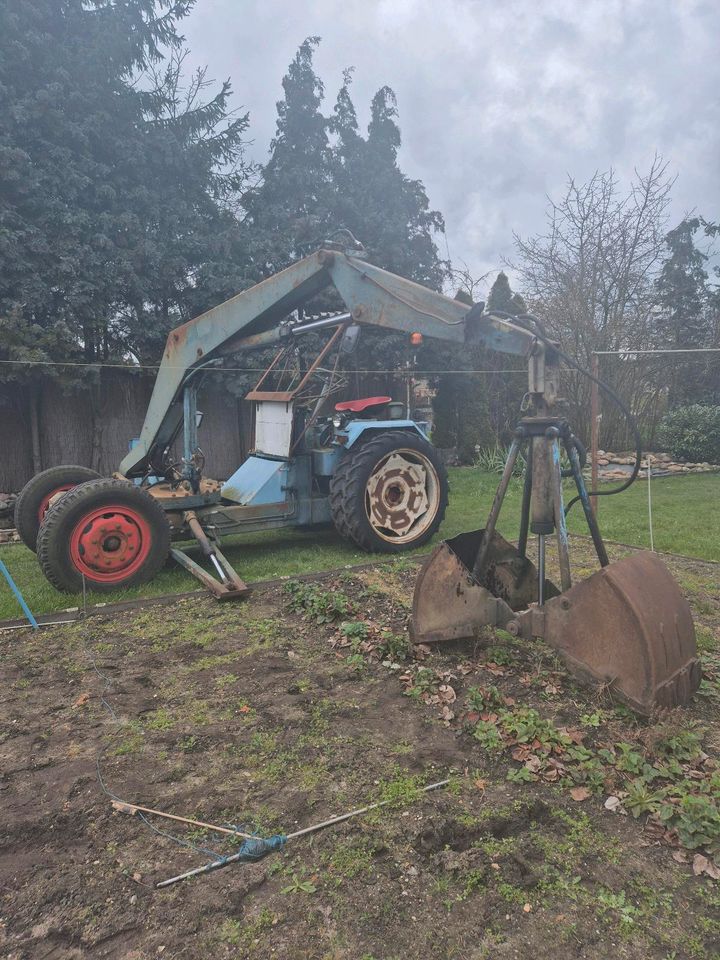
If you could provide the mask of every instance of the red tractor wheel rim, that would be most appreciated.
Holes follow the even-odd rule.
[[[135,509],[120,505],[108,505],[89,512],[76,523],[70,538],[70,554],[73,566],[89,580],[104,583],[122,582],[142,567],[151,549],[152,537],[151,528],[146,519]]]
[[[71,483],[58,486],[46,495],[41,501],[38,511],[38,518],[41,525],[50,506],[51,501],[59,494],[64,493],[72,489],[76,485]]]

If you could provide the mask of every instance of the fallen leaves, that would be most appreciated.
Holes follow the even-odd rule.
[[[438,695],[441,701],[448,703],[454,702],[457,698],[455,690],[448,684],[441,684],[438,689]]]
[[[573,800],[577,802],[581,802],[586,800],[592,796],[591,792],[586,786],[577,786],[569,791]]]
[[[696,854],[693,859],[692,868],[694,876],[699,876],[704,874],[715,880],[720,880],[720,868],[709,858],[701,854]]]

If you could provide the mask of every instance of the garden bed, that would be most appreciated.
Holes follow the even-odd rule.
[[[409,652],[406,629],[416,566],[403,560],[374,569],[330,575],[326,581],[262,587],[245,603],[227,607],[203,597],[46,630],[2,635],[2,897],[1,956],[8,958],[216,958],[478,958],[716,957],[720,948],[720,894],[710,853],[720,837],[717,809],[720,745],[720,600],[715,567],[675,560],[672,565],[693,605],[707,676],[693,706],[649,723],[574,683],[546,647],[490,633],[476,643]],[[251,828],[265,835],[290,832],[369,802],[391,798],[392,805],[295,842],[257,863],[235,865],[161,891],[155,883],[237,849],[219,834],[150,818],[153,825],[200,850],[159,835],[137,818],[117,813],[98,782],[98,770],[112,795],[181,815]],[[595,567],[586,545],[573,543],[584,576]],[[448,777],[449,788],[421,795],[420,786]]]

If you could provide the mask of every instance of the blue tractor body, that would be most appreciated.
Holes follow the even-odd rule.
[[[281,513],[287,525],[307,525],[332,521],[326,489],[329,480],[335,473],[342,458],[360,441],[387,431],[408,431],[426,439],[422,424],[410,419],[388,420],[351,420],[342,426],[334,428],[332,440],[329,445],[307,448],[293,457],[281,457],[258,452],[252,453],[221,487],[222,500],[245,507],[262,507],[283,506]]]

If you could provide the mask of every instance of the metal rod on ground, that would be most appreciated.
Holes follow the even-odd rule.
[[[286,840],[294,839],[317,831],[394,802],[393,800],[383,800],[357,809],[345,814],[337,816],[287,835]],[[245,858],[245,854],[240,853],[218,860],[157,883],[157,889],[169,886],[184,879],[216,870]],[[420,792],[425,793],[446,786],[450,783],[450,778],[425,786]],[[262,838],[248,838],[260,840]]]
[[[596,381],[591,381],[591,489],[596,490],[598,486],[598,464],[599,422],[599,389],[597,381],[599,374],[599,358],[597,353],[593,353],[592,357],[591,372]],[[593,514],[597,517],[597,497],[590,497]]]

